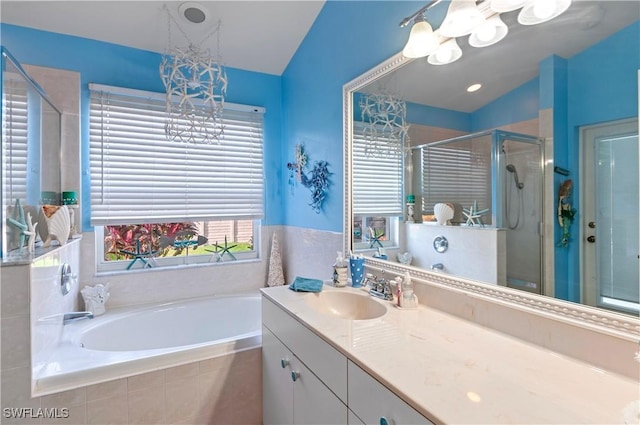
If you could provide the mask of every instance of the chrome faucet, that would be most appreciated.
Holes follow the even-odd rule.
[[[444,267],[445,266],[441,263],[434,263],[436,264],[432,264],[430,268],[432,269],[430,270],[436,270],[443,271]]]
[[[80,312],[73,312],[65,313],[63,317],[63,325],[65,325],[71,322],[72,322],[84,319],[91,319],[94,317],[92,312],[88,311],[82,311]]]
[[[391,282],[384,277],[384,271],[382,271],[381,277],[368,273],[366,276],[364,283],[365,286],[369,285],[371,287],[369,291],[370,295],[387,300],[392,300],[393,296],[391,288]]]

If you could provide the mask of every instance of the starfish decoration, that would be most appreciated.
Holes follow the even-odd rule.
[[[227,240],[227,236],[225,235],[224,247],[220,245],[216,242],[213,246],[216,248],[213,250],[206,250],[206,251],[215,253],[214,254],[211,259],[216,258],[216,262],[222,261],[225,254],[226,254],[234,261],[238,259],[229,251],[238,245],[233,245],[229,246]]]
[[[484,224],[481,217],[489,211],[489,209],[478,210],[477,201],[474,200],[473,205],[469,208],[463,208],[463,215],[467,218],[466,225],[471,226],[478,225],[484,228]]]
[[[384,230],[378,234],[376,234],[376,233],[372,227],[369,227],[370,243],[369,248],[373,248],[377,245],[380,249],[381,248],[383,247],[382,242],[379,240],[385,236]]]
[[[12,232],[11,239],[12,243],[18,244],[20,254],[22,251],[23,247],[28,239],[30,233],[28,227],[27,223],[25,219],[24,211],[21,205],[19,197],[18,199],[17,197],[12,217],[7,218],[7,225],[14,228],[16,232]]]
[[[141,249],[141,244],[139,238],[136,242],[136,252],[123,250],[118,251],[122,254],[130,255],[134,257],[126,269],[129,270],[138,260],[143,264],[143,268],[149,267],[153,266],[149,259],[153,260],[153,256],[158,252],[156,251],[152,251],[150,248],[149,251],[143,252]]]
[[[409,126],[406,122],[406,102],[396,98],[389,94],[380,93],[378,94],[368,94],[363,97],[360,102],[362,120],[365,124],[363,131],[363,136],[368,142],[365,152],[366,156],[381,157],[388,157],[396,155],[405,151],[407,147]]]

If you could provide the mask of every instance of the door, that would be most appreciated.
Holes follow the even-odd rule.
[[[639,310],[640,253],[639,246],[639,178],[638,121],[634,119],[588,127],[582,130],[582,142],[584,147],[581,197],[584,210],[582,221],[582,300],[585,304],[638,314]]]

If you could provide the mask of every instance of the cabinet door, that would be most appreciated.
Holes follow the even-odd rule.
[[[292,362],[292,379],[295,375],[295,381],[292,380],[293,384],[293,420],[294,424],[316,424],[320,425],[341,424],[347,424],[347,408],[345,404],[307,368],[295,357]]]
[[[382,424],[397,425],[410,424],[415,425],[432,423],[379,382],[349,360],[348,365],[348,387],[349,407],[365,424]]]
[[[290,352],[264,325],[262,328],[262,350],[263,372],[263,424],[267,425],[284,424],[292,424],[293,416],[293,390],[290,367],[286,362],[291,360],[293,356]],[[285,362],[285,368],[281,367],[283,359]]]

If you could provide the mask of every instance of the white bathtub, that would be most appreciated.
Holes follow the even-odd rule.
[[[244,296],[221,296],[133,308],[124,308],[109,310],[102,316],[65,325],[60,343],[46,359],[33,367],[33,395],[42,395],[203,360],[261,346],[261,311],[259,295]]]

